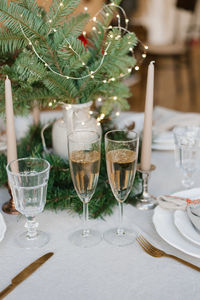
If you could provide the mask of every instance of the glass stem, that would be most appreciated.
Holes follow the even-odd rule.
[[[38,233],[37,234],[37,229],[39,224],[36,222],[35,217],[29,217],[31,216],[27,217],[27,221],[25,225],[25,226],[27,230],[27,237],[28,239],[32,239],[36,238],[36,237]]]
[[[89,235],[88,222],[88,203],[83,203],[83,210],[84,226],[83,233],[82,233],[84,237],[87,237]]]
[[[117,229],[117,234],[119,235],[123,235],[124,233],[124,229],[122,228],[123,220],[123,203],[119,202],[118,201],[119,207],[119,225]]]

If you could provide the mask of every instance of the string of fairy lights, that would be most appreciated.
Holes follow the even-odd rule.
[[[68,39],[64,37],[64,41],[67,44],[69,49],[76,55],[80,62],[81,62],[82,66],[86,68],[88,74],[78,77],[71,76],[62,74],[52,69],[50,65],[39,55],[34,46],[32,41],[26,34],[20,23],[19,25],[22,33],[28,42],[29,46],[31,46],[33,51],[38,58],[50,71],[59,76],[68,79],[78,80],[82,79],[89,78],[98,82],[95,78],[95,74],[100,70],[108,53],[109,47],[110,49],[111,42],[106,42],[106,47],[103,53],[102,52],[102,57],[98,66],[95,70],[90,70],[86,63],[82,60],[79,54],[72,46]],[[122,7],[113,2],[103,6],[90,20],[95,23],[92,27],[92,31],[97,31],[97,27],[95,25],[99,23],[98,16],[105,11],[105,15],[108,17],[113,13],[110,7],[115,8],[121,11],[124,17],[125,23],[125,27],[121,26],[121,18],[119,14],[116,15],[118,25],[116,26],[109,25],[108,27],[104,26],[103,29],[107,30],[115,28],[119,29],[122,34],[123,31],[132,35],[134,34],[128,30],[128,26],[129,20],[127,17],[126,13]],[[132,67],[130,67],[125,74],[121,73],[119,77],[114,77],[107,79],[103,79],[102,82],[106,84],[115,81],[124,77],[128,75],[132,72]],[[142,58],[146,58],[146,51],[149,47],[145,45],[139,40],[143,48]],[[53,19],[49,19],[48,22],[50,26],[49,33],[52,31],[55,32],[58,31],[50,25],[53,24]],[[64,6],[63,2],[61,1],[58,6],[57,12],[53,15],[56,17],[58,13]],[[97,117],[97,124],[100,125],[100,122],[104,119],[105,115],[104,113]],[[71,104],[65,105],[66,110],[70,110],[72,106]],[[127,42],[130,43],[129,51],[133,54],[133,48],[131,47],[131,42]],[[115,40],[119,40],[122,36],[120,34],[115,37]],[[97,102],[101,103],[103,99],[101,97],[97,98]],[[111,99],[115,101],[119,98],[116,96],[112,96]],[[137,64],[134,68],[136,72],[139,70],[139,66]],[[112,40],[114,36],[111,32],[108,37]],[[53,102],[49,102],[49,107],[53,107]],[[82,33],[85,38],[87,34],[84,30]],[[118,110],[115,114],[117,116],[121,115]],[[88,7],[84,7],[84,11],[86,12],[88,11]],[[88,112],[92,115],[93,111]],[[100,34],[102,32],[96,32]],[[53,101],[56,103],[56,100]],[[20,16],[23,17],[23,15]]]

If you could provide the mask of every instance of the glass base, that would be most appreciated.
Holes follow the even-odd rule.
[[[139,197],[136,204],[136,208],[140,209],[141,210],[150,210],[155,208],[157,204],[157,203],[154,197],[151,197],[149,194],[149,197],[145,197],[145,199],[142,195],[140,199]]]
[[[98,231],[92,230],[88,230],[86,231],[82,230],[78,230],[70,235],[69,240],[75,245],[79,247],[87,248],[92,247],[98,244],[102,239],[101,235]]]
[[[27,237],[27,232],[24,232],[17,237],[16,239],[16,243],[22,248],[29,249],[40,248],[47,244],[49,240],[49,235],[46,233],[41,231],[37,231],[37,234],[35,238],[31,238],[31,239]]]
[[[187,188],[188,189],[192,188],[194,185],[194,181],[189,179],[190,180],[186,179],[183,179],[182,182],[183,187]]]
[[[132,244],[135,240],[136,236],[136,233],[133,231],[129,229],[125,228],[119,230],[118,228],[114,228],[105,232],[103,236],[104,240],[110,244],[121,247]]]

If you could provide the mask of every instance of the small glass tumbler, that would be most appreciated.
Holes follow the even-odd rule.
[[[27,231],[23,233],[16,237],[16,242],[20,247],[29,249],[41,247],[47,243],[49,239],[48,234],[37,230],[38,224],[35,219],[35,216],[43,211],[46,201],[46,197],[48,180],[49,176],[50,164],[46,160],[38,158],[23,158],[10,162],[7,166],[7,171],[9,183],[13,196],[16,209],[22,214],[26,216],[27,221],[25,225]]]
[[[184,177],[182,181],[182,185],[186,188],[191,188],[194,184],[194,182],[193,177],[195,172],[199,169],[200,157],[200,127],[192,126],[190,127],[176,127],[173,131],[175,143],[175,155],[176,167],[180,168],[182,169],[184,173]]]

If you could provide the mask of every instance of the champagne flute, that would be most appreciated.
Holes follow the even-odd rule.
[[[131,190],[133,183],[135,175],[137,162],[138,150],[138,135],[135,131],[116,130],[106,132],[105,139],[106,163],[109,182],[113,193],[115,197],[118,202],[119,208],[119,227],[109,230],[104,233],[104,239],[108,242],[115,245],[120,246],[124,246],[130,244],[134,241],[135,237],[134,233],[129,229],[123,227],[123,203],[127,198]]]
[[[7,166],[7,171],[9,183],[13,196],[16,209],[22,214],[26,216],[27,221],[25,225],[27,231],[23,233],[16,237],[16,242],[20,247],[29,249],[42,247],[49,241],[49,237],[47,233],[37,230],[38,224],[35,219],[36,215],[43,211],[46,201],[46,197],[48,181],[49,176],[50,164],[46,160],[38,158],[22,158],[10,162]]]
[[[75,232],[70,236],[70,240],[76,245],[82,247],[89,247],[93,246],[97,244],[101,241],[101,236],[99,232],[95,230],[89,229],[88,224],[88,204],[92,197],[95,191],[97,185],[99,174],[100,167],[101,143],[101,137],[97,132],[88,130],[78,130],[74,131],[68,135],[68,154],[70,166],[71,175],[75,190],[78,196],[83,203],[84,228]]]

